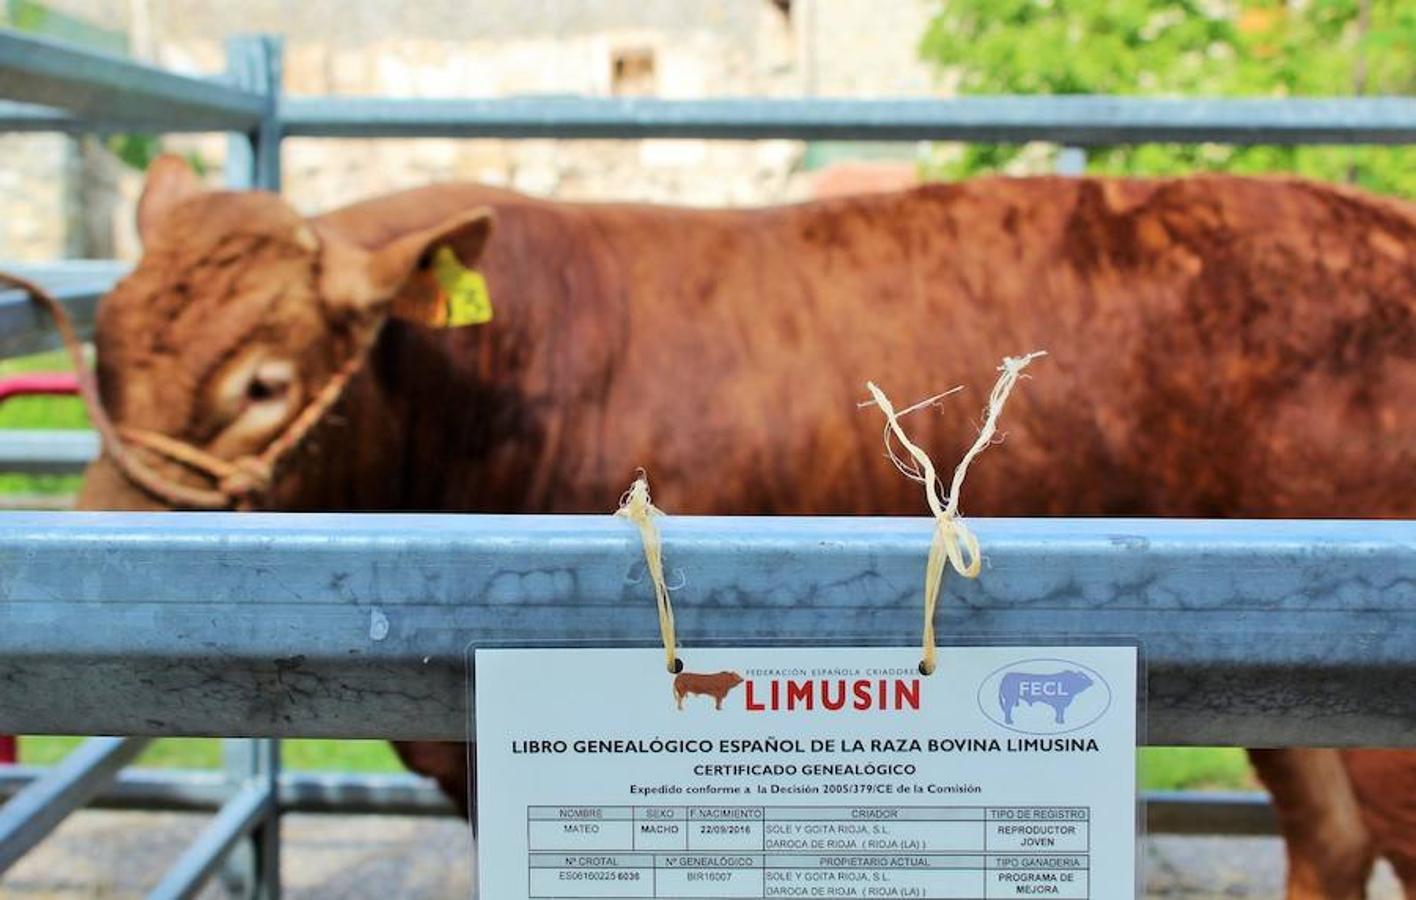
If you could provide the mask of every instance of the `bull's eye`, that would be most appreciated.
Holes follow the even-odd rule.
[[[288,388],[288,385],[263,380],[256,378],[250,382],[247,393],[250,400],[258,402],[275,399],[283,395]]]
[[[281,361],[270,361],[259,365],[247,384],[246,393],[248,401],[254,403],[266,403],[284,399],[291,389],[293,378],[293,369],[288,363]]]

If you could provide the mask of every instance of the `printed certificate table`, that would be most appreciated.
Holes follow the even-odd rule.
[[[498,900],[578,900],[582,898],[1059,898],[1065,900],[1132,898],[1136,893],[1135,780],[1137,655],[1135,647],[947,647],[934,674],[920,675],[917,648],[684,649],[685,672],[669,676],[657,650],[479,650],[475,661],[480,897]]]
[[[536,898],[627,897],[664,898],[872,897],[988,898],[1044,896],[1080,900],[1088,897],[1090,810],[1084,807],[980,807],[946,806],[894,807],[706,806],[580,807],[530,807],[527,812],[530,896]]]

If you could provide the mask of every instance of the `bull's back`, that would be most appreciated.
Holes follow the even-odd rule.
[[[999,358],[1044,348],[1050,355],[1016,391],[1002,422],[1007,442],[971,468],[963,509],[972,515],[1416,515],[1416,217],[1408,205],[1309,183],[1216,177],[1157,181],[995,179],[758,211],[705,211],[506,200],[485,266],[502,325],[453,342],[484,378],[504,378],[539,418],[532,497],[498,502],[537,510],[600,511],[641,464],[650,471],[661,506],[679,513],[915,514],[923,510],[918,487],[899,476],[883,455],[879,412],[857,407],[872,379],[902,405],[962,383],[968,390],[908,419],[908,427],[946,468],[971,441]],[[471,478],[468,503],[488,495]]]
[[[597,451],[612,482],[634,465],[648,466],[668,507],[682,512],[911,513],[921,510],[919,491],[883,459],[878,411],[859,408],[866,379],[880,383],[901,405],[963,383],[969,390],[911,418],[909,426],[946,466],[972,441],[999,358],[1045,348],[1051,355],[1017,391],[1003,421],[1008,443],[972,470],[964,508],[976,514],[1397,515],[1416,513],[1416,268],[1416,219],[1408,208],[1317,185],[1217,178],[1153,182],[997,180],[753,213],[691,214],[629,208],[588,215],[584,277],[607,285],[606,307],[574,332],[600,339],[612,374],[603,392],[585,398],[602,416]],[[575,472],[598,490],[599,472]]]

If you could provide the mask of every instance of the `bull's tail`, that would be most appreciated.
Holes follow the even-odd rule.
[[[671,690],[677,706],[681,710],[683,707],[683,701],[687,691],[682,690],[676,680],[671,686]]]
[[[1004,689],[1004,680],[1000,680],[998,698],[1000,708],[1006,724],[1013,724],[1011,713],[1015,704],[1010,703],[1007,695]]]

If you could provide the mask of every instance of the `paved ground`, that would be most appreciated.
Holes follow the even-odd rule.
[[[284,877],[287,900],[426,900],[469,897],[471,880],[468,834],[461,823],[391,817],[322,817],[291,815],[284,821]],[[94,812],[77,814],[0,881],[0,898],[59,900],[139,898],[152,887],[205,821],[204,817],[179,814]],[[1277,839],[1165,838],[1148,840],[1145,850],[1149,898],[1274,898],[1282,895],[1282,851]],[[1372,900],[1396,900],[1400,894],[1389,873],[1382,869],[1373,881]],[[221,900],[224,892],[209,886],[200,900]]]

